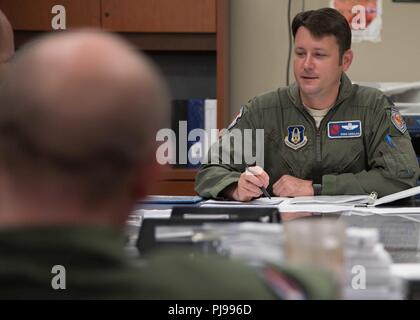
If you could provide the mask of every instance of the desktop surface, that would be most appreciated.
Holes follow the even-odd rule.
[[[369,228],[377,228],[379,235],[379,242],[381,242],[386,250],[391,256],[394,263],[420,263],[420,214],[388,214],[384,215],[372,214],[366,214],[360,215],[356,213],[347,213],[333,213],[317,214],[313,216],[320,218],[333,217],[342,222],[348,227]]]
[[[278,222],[284,225],[292,221],[299,219],[335,219],[338,223],[343,223],[347,228],[354,227],[358,228],[377,229],[378,233],[378,241],[383,247],[392,259],[392,264],[410,264],[420,269],[420,214],[404,214],[402,208],[401,212],[383,214],[379,214],[371,212],[359,212],[350,210],[331,213],[293,212],[280,212]],[[404,297],[409,299],[420,298],[420,278],[409,279],[408,286],[410,286],[409,293]],[[388,207],[401,208],[399,207],[411,208],[420,207],[420,200],[412,198],[400,201],[380,207]],[[194,244],[195,249],[200,249],[204,248],[207,252],[216,252],[221,248],[210,248],[205,242],[201,247]],[[147,209],[168,209],[168,206],[157,205],[153,206],[147,205]],[[258,255],[261,251],[254,251],[250,250],[250,254]],[[373,294],[372,297],[383,298],[383,296]],[[354,296],[358,299],[364,299],[363,296]],[[191,220],[188,224],[194,223]],[[201,225],[203,220],[199,220]],[[136,242],[131,242],[135,246]],[[136,247],[139,248],[139,242]],[[275,225],[276,223],[268,225]]]

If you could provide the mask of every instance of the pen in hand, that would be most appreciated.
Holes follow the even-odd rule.
[[[266,197],[270,199],[271,199],[271,197],[268,192],[264,186],[260,187],[259,187],[262,192],[264,195]],[[250,173],[255,175],[255,173],[253,173],[249,166],[247,166],[249,165],[245,163],[246,170],[250,172]]]

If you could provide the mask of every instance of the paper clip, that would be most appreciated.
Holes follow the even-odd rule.
[[[378,193],[374,191],[369,195],[368,200],[368,205],[370,205],[374,204],[378,197]]]

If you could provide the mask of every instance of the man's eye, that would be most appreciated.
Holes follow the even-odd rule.
[[[300,56],[304,56],[304,53],[302,52],[296,52],[296,55],[302,57]]]
[[[326,55],[327,54],[318,53],[314,54],[318,57],[325,57]]]

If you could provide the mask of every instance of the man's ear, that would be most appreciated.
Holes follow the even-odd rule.
[[[154,152],[152,157],[151,155],[148,160],[141,163],[136,169],[135,179],[133,183],[133,195],[138,199],[143,198],[149,194],[153,187],[157,182],[160,177],[168,170],[167,166],[161,165],[156,161]]]
[[[345,72],[349,69],[349,68],[352,62],[353,58],[353,51],[350,49],[343,54],[342,64],[344,73]]]

